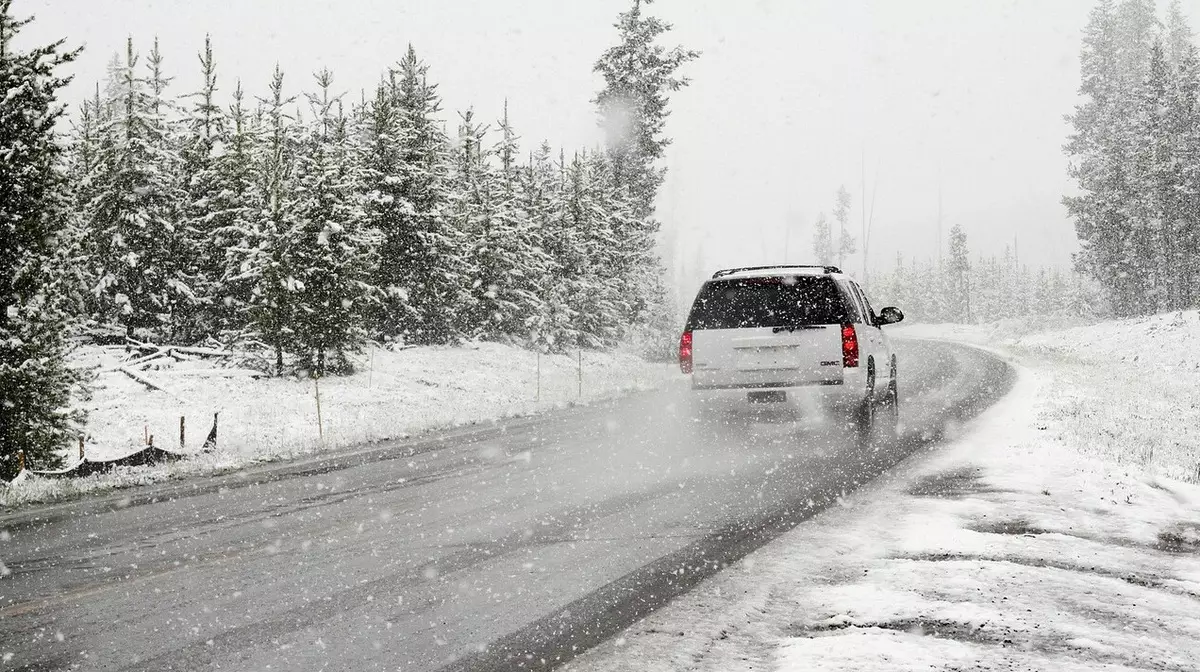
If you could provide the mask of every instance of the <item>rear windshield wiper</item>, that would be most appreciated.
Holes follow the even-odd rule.
[[[773,327],[772,332],[776,334],[786,331],[790,333],[799,330],[812,330],[825,329],[824,325],[815,325],[807,324],[805,325],[795,325],[779,326]]]

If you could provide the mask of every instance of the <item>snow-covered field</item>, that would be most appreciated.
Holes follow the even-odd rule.
[[[1005,399],[968,426],[959,441],[911,459],[888,477],[770,544],[571,665],[573,670],[1062,670],[1200,670],[1200,434],[1200,314],[1192,312],[1035,333],[1036,324],[971,327],[915,326],[900,332],[910,337],[943,338],[985,344],[1018,367],[1018,383]]]
[[[89,348],[78,354],[85,364],[100,367],[93,397],[87,404],[90,415],[85,449],[89,458],[108,459],[140,450],[152,434],[156,446],[179,451],[180,416],[186,418],[186,452],[198,452],[213,423],[213,413],[219,413],[217,450],[175,463],[119,470],[109,475],[67,480],[31,479],[0,488],[0,507],[51,499],[88,491],[232,469],[254,462],[282,459],[368,442],[404,437],[435,429],[485,422],[613,397],[624,392],[659,385],[678,371],[664,363],[648,363],[634,354],[587,352],[565,355],[547,355],[491,342],[462,347],[432,347],[390,351],[382,348],[359,356],[355,375],[324,378],[320,383],[322,432],[318,432],[316,391],[312,379],[250,378],[245,370],[217,370],[211,360],[178,361],[160,357],[138,374],[167,390],[154,390],[114,369],[125,355],[121,348]]]

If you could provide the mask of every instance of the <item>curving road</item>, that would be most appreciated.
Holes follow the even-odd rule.
[[[200,481],[170,484],[0,516],[0,557],[12,574],[0,580],[0,670],[354,670],[525,669],[552,666],[603,640],[920,449],[938,442],[945,429],[979,412],[1009,389],[1012,373],[1005,364],[980,351],[941,343],[902,341],[900,345],[904,436],[873,450],[861,450],[827,423],[771,418],[735,421],[713,433],[686,421],[675,402],[683,390],[670,390],[503,424]]]

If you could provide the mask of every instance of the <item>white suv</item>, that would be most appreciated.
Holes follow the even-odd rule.
[[[706,413],[724,407],[772,405],[793,407],[812,412],[832,412],[848,420],[863,437],[870,437],[879,410],[886,412],[888,426],[893,432],[898,421],[897,359],[881,326],[902,321],[902,311],[889,306],[876,315],[857,283],[833,266],[776,266],[720,270],[698,291],[680,341],[679,355],[682,372],[689,374],[699,410]]]

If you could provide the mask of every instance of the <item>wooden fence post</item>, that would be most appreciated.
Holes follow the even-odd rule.
[[[316,401],[316,407],[318,426],[319,439],[323,444],[323,426],[319,385],[319,378],[314,376],[314,382]]]
[[[180,418],[179,445],[181,452],[185,449],[185,416],[181,416]]]

